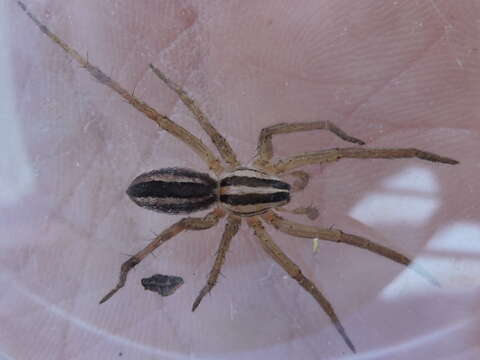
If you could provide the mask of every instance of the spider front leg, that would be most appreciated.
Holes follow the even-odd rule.
[[[203,230],[208,229],[216,225],[221,217],[225,215],[224,211],[220,209],[216,209],[202,218],[194,218],[188,217],[182,219],[165,230],[160,234],[150,243],[144,248],[131,257],[121,265],[119,280],[116,286],[100,300],[100,305],[109,299],[119,290],[123,287],[126,281],[128,273],[148,255],[161,245],[183,231],[188,230]]]
[[[315,121],[317,122],[294,123],[281,123],[262,129],[259,138],[257,148],[257,159],[254,164],[261,167],[266,166],[273,156],[273,146],[272,139],[273,135],[316,130],[327,130],[334,134],[345,141],[362,145],[366,143],[361,140],[353,137],[349,135],[329,121]]]
[[[225,257],[230,245],[231,239],[235,236],[239,229],[241,223],[241,219],[239,217],[230,215],[228,218],[227,222],[222,238],[221,242],[217,251],[216,258],[213,266],[210,272],[206,285],[204,286],[195,300],[192,307],[192,312],[196,309],[205,295],[210,292],[215,285],[218,279],[220,272],[225,260]]]
[[[393,159],[412,158],[454,165],[460,163],[456,160],[413,148],[387,149],[346,148],[336,148],[314,152],[309,152],[282,159],[272,165],[272,171],[280,174],[306,165],[319,164],[333,162],[346,158],[369,159]]]
[[[264,249],[278,264],[310,294],[311,294],[331,320],[338,332],[340,334],[347,345],[353,352],[356,352],[354,345],[348,336],[345,330],[328,299],[323,295],[313,282],[303,275],[301,270],[275,243],[265,229],[260,221],[257,217],[252,217],[247,220],[248,224],[254,231],[256,236],[260,241]]]
[[[195,117],[203,129],[210,137],[223,159],[233,168],[240,166],[235,154],[229,143],[226,140],[216,129],[211,123],[192,98],[178,85],[171,80],[162,72],[151,63],[150,67],[156,76],[160,78],[165,84],[169,88],[176,93],[184,104],[191,112]]]
[[[282,232],[296,237],[316,239],[346,244],[360,248],[376,254],[408,267],[412,262],[410,258],[394,250],[359,236],[343,232],[337,229],[329,229],[306,225],[287,220],[281,217],[272,211],[269,211],[261,216],[266,221],[272,225],[278,230]],[[439,282],[424,270],[416,265],[411,268],[435,286],[440,286]]]

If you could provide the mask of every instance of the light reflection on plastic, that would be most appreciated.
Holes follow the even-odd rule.
[[[456,252],[463,252],[470,255],[480,255],[480,226],[476,224],[465,222],[459,222],[461,223],[456,223],[444,229],[441,229],[438,233],[434,235],[432,242],[428,245],[427,249],[432,250]]]
[[[449,339],[459,331],[468,327],[473,323],[473,319],[465,319],[447,327],[438,329],[423,336],[418,336],[402,343],[401,344],[385,347],[362,353],[348,355],[341,358],[343,360],[361,360],[386,359],[386,356],[395,356],[400,354],[400,353],[428,345],[430,343],[433,345],[444,339]]]
[[[419,225],[429,219],[438,208],[440,204],[435,195],[438,191],[438,184],[433,174],[429,171],[422,168],[408,168],[400,173],[387,179],[383,184],[384,191],[371,193],[362,199],[354,206],[350,212],[350,216],[365,224],[370,225],[406,223],[412,225]]]
[[[431,171],[421,168],[410,168],[383,181],[383,190],[372,193],[360,200],[350,212],[351,216],[368,225],[390,224],[403,222],[412,225],[420,224],[429,221],[441,204],[437,196],[439,190],[439,185]],[[458,222],[441,227],[432,237],[423,253],[414,259],[414,264],[424,269],[441,283],[442,289],[457,290],[471,289],[480,284],[480,225],[466,222]],[[431,343],[439,342],[441,338],[448,337],[469,325],[472,321],[467,319],[442,329],[438,329],[424,336],[417,337],[401,344],[353,356],[348,356],[343,359],[377,359]],[[379,301],[393,301],[398,302],[402,296],[420,296],[435,290],[426,280],[413,271],[405,270],[387,286],[383,289],[379,296]]]
[[[459,222],[443,228],[436,232],[427,246],[425,252],[416,258],[414,263],[420,265],[440,281],[442,288],[453,290],[470,289],[480,285],[480,226],[475,224],[463,222]],[[398,300],[398,296],[403,296],[420,295],[431,290],[421,278],[411,271],[404,271],[392,282],[382,290],[381,297],[386,300]],[[458,255],[462,255],[461,259]]]
[[[427,193],[434,194],[439,191],[439,187],[437,182],[434,176],[431,171],[423,168],[412,167],[406,169],[399,174],[390,177],[385,180],[383,184],[387,188],[393,190],[407,190]]]
[[[368,225],[402,224],[411,225],[418,225],[428,222],[440,205],[438,197],[439,185],[433,173],[429,169],[415,167],[406,169],[399,173],[383,181],[381,190],[371,193],[357,203],[350,212],[352,217]],[[441,283],[442,287],[451,290],[471,288],[480,284],[480,263],[477,259],[480,255],[480,225],[464,222],[458,222],[439,229],[429,242],[424,252],[415,258],[413,265],[417,265],[426,271]],[[398,296],[410,296],[414,294],[422,294],[432,290],[431,285],[415,272],[406,270],[402,272],[397,278],[384,288],[380,295],[383,300],[398,300]]]
[[[34,176],[32,168],[28,158],[26,148],[22,136],[17,114],[15,111],[15,87],[12,78],[13,70],[11,64],[11,55],[9,51],[0,51],[0,77],[2,80],[2,85],[0,88],[0,187],[0,206],[8,206],[14,203],[23,196],[32,190]],[[0,46],[3,50],[12,48],[7,38],[9,33],[6,28],[7,21],[0,21]],[[7,14],[4,2],[0,2],[0,14]]]

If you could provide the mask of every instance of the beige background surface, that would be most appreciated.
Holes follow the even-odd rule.
[[[317,205],[321,215],[314,223],[366,236],[412,256],[442,282],[442,288],[435,288],[402,267],[356,248],[322,243],[315,255],[310,240],[292,238],[270,230],[275,239],[329,297],[359,352],[356,359],[477,359],[479,355],[480,237],[478,182],[480,167],[479,70],[479,5],[475,0],[335,1],[56,1],[27,1],[29,8],[57,34],[141,98],[212,145],[180,102],[147,68],[152,61],[192,94],[221,133],[225,135],[245,164],[252,159],[260,129],[278,122],[330,120],[373,147],[417,147],[461,160],[456,168],[412,160],[344,160],[334,165],[310,167],[313,180],[308,188],[294,198],[294,205]],[[233,241],[220,282],[195,313],[190,312],[193,299],[206,280],[223,226],[200,233],[187,233],[166,244],[131,273],[126,287],[102,307],[96,303],[116,281],[119,264],[177,218],[146,211],[130,202],[124,192],[130,181],[142,171],[174,165],[207,171],[194,153],[95,81],[38,30],[13,1],[3,1],[1,5],[3,109],[1,116],[0,225],[0,358],[13,359],[319,359],[354,358],[316,303],[266,255],[245,225]],[[326,132],[278,137],[275,142],[279,155],[346,145]],[[185,278],[185,285],[168,299],[143,291],[139,279],[157,273],[177,274]]]

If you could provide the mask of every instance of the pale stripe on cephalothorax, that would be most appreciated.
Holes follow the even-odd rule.
[[[236,175],[234,176],[245,177],[257,178],[268,179],[279,179],[262,171],[254,169],[246,168],[239,168],[232,173]]]

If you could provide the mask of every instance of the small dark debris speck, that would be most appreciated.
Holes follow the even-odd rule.
[[[142,278],[141,282],[146,291],[148,290],[159,293],[162,296],[168,296],[173,294],[184,282],[183,278],[176,276],[164,275],[160,274],[156,274],[148,278]]]

